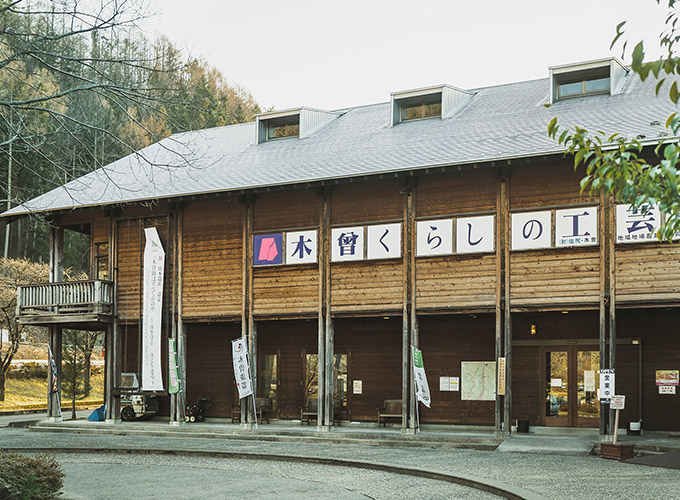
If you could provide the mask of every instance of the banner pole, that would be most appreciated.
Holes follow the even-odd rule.
[[[256,408],[255,399],[255,395],[253,392],[252,397],[252,398],[254,413],[255,425],[255,429],[258,429],[257,413]]]

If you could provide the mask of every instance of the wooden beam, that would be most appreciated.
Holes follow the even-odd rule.
[[[510,432],[512,409],[512,327],[511,304],[511,280],[510,235],[510,200],[511,178],[509,172],[507,176],[501,184],[502,212],[504,242],[503,251],[505,268],[504,271],[504,342],[504,355],[506,359],[506,393],[504,397],[503,420],[503,430],[506,434]]]

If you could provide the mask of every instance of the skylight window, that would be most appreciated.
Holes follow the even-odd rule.
[[[270,140],[289,137],[299,137],[299,114],[294,115],[268,120],[267,125],[267,140]]]
[[[408,99],[404,99],[400,104],[400,117],[401,121],[421,119],[428,118],[441,117],[442,107],[442,96],[441,92],[436,94]]]
[[[591,61],[557,66],[549,68],[550,76],[550,103],[560,100],[599,94],[606,94],[615,95],[622,92],[629,71],[617,58],[608,58]]]

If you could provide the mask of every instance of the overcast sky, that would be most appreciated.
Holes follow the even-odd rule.
[[[222,72],[231,85],[240,85],[250,92],[262,107],[281,109],[300,106],[331,109],[388,101],[391,92],[445,83],[467,89],[546,77],[550,66],[611,56],[621,57],[621,43],[609,51],[617,23],[628,19],[627,36],[630,40],[624,63],[628,63],[634,43],[644,38],[651,55],[659,56],[658,39],[666,12],[655,0],[432,0],[346,0],[329,2],[324,0],[193,0],[150,0],[156,16],[142,25],[149,35],[165,34],[179,46],[202,58]]]

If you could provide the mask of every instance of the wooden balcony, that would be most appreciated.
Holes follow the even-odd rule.
[[[84,281],[64,282],[19,286],[17,293],[16,317],[19,324],[48,326],[58,324],[67,327],[82,329],[101,329],[112,321],[113,309],[113,283],[109,281],[93,280]]]

